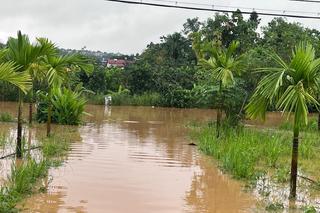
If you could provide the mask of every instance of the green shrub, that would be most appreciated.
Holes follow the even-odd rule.
[[[12,122],[14,119],[10,113],[4,112],[5,113],[0,113],[0,121],[3,122]]]
[[[105,105],[105,95],[101,94],[96,94],[94,95],[90,95],[86,97],[88,101],[89,104],[100,105]]]
[[[52,109],[52,122],[55,123],[67,125],[79,125],[81,122],[81,118],[84,113],[84,108],[87,101],[81,96],[81,92],[76,91],[72,91],[65,88],[61,89],[62,88],[54,88],[52,91],[52,97],[51,101],[53,106]],[[40,99],[37,110],[37,118],[38,122],[47,122],[48,95],[43,93],[39,95]]]
[[[145,93],[141,95],[133,95],[133,96],[127,93],[114,93],[113,95],[112,93],[112,98],[111,105],[118,106],[161,106],[162,102],[162,100],[160,94],[156,93]]]
[[[24,197],[33,193],[34,185],[38,180],[38,179],[46,176],[49,168],[47,162],[45,161],[36,162],[35,160],[28,160],[28,161],[19,166],[15,165],[12,167],[12,171],[5,186],[1,187],[0,194],[0,212],[4,212],[8,213],[12,212],[16,212],[20,211],[16,208],[17,203],[21,201]]]
[[[174,88],[171,90],[166,91],[163,95],[164,106],[170,107],[185,108],[190,108],[192,101],[192,97],[191,90],[187,90],[182,88]]]
[[[131,105],[136,106],[160,106],[161,104],[161,98],[160,94],[156,93],[145,93],[141,95],[136,95],[132,96],[131,101]]]
[[[44,191],[45,187],[38,184],[41,179],[47,177],[49,168],[53,166],[60,165],[63,161],[61,157],[65,156],[70,146],[70,141],[63,136],[64,137],[53,135],[52,137],[42,140],[41,147],[43,156],[39,159],[36,160],[32,159],[27,159],[20,164],[13,164],[10,175],[8,175],[8,180],[1,186],[0,193],[0,212],[11,213],[15,212],[19,212],[17,205],[20,202],[26,197],[30,195],[39,191]]]
[[[43,156],[47,158],[50,157],[57,157],[62,156],[69,150],[70,142],[63,138],[61,138],[56,136],[54,137],[47,138],[42,141],[42,150]]]

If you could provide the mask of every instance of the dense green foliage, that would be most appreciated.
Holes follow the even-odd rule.
[[[84,49],[79,51],[71,50],[60,50],[61,54],[79,53],[89,56],[95,65],[92,75],[86,75],[84,71],[69,74],[68,87],[72,87],[81,82],[85,88],[96,92],[96,97],[90,95],[91,102],[104,104],[103,95],[114,94],[114,100],[119,100],[118,95],[113,93],[121,86],[129,90],[126,100],[146,94],[158,94],[160,97],[157,105],[171,107],[216,107],[217,94],[212,92],[217,84],[208,70],[199,67],[197,58],[192,48],[192,43],[194,39],[194,33],[201,33],[203,42],[217,40],[222,46],[227,47],[235,40],[241,43],[237,52],[238,55],[245,53],[244,62],[243,73],[238,78],[241,87],[236,89],[244,92],[223,100],[234,105],[249,99],[244,97],[250,97],[263,74],[253,72],[260,67],[270,67],[274,65],[272,58],[265,54],[265,50],[276,51],[284,60],[288,60],[294,45],[301,41],[308,41],[315,47],[317,56],[320,45],[320,34],[318,30],[305,28],[298,23],[291,23],[282,18],[275,18],[265,26],[261,26],[259,17],[253,12],[249,18],[245,19],[239,10],[231,15],[223,14],[217,14],[203,22],[196,18],[187,20],[182,30],[162,37],[160,43],[150,43],[140,55],[127,56],[116,54],[109,54],[101,52],[91,52]],[[123,69],[119,68],[107,68],[105,62],[109,58],[127,59],[132,62]],[[8,94],[0,96],[4,100],[14,100],[18,97],[12,89],[0,83],[0,90],[6,90]],[[135,101],[116,101],[114,105],[131,103]],[[141,105],[150,105],[154,100],[145,100]],[[42,87],[37,85],[35,91]],[[274,105],[268,108],[273,109]]]
[[[316,49],[316,54],[318,54],[320,33],[317,30],[305,28],[297,23],[291,23],[281,18],[274,18],[268,25],[260,27],[260,18],[254,13],[246,20],[239,11],[231,15],[218,14],[201,23],[197,18],[193,19],[188,19],[181,32],[177,32],[161,37],[160,43],[150,43],[142,53],[134,57],[134,63],[129,65],[123,69],[115,68],[107,68],[103,66],[97,61],[95,70],[92,76],[86,76],[80,73],[78,76],[78,81],[82,82],[84,86],[101,96],[117,91],[120,85],[129,90],[129,97],[138,96],[147,93],[155,93],[159,94],[161,100],[160,105],[170,107],[216,107],[216,93],[212,92],[213,88],[217,83],[209,71],[198,66],[198,60],[192,48],[192,43],[194,40],[194,33],[198,33],[202,35],[202,42],[220,41],[222,47],[227,47],[236,39],[240,44],[237,54],[238,56],[244,53],[243,61],[242,74],[236,78],[236,83],[241,81],[239,90],[244,91],[224,100],[233,105],[247,101],[253,92],[257,84],[263,75],[255,72],[258,67],[270,67],[275,65],[271,57],[264,53],[267,50],[274,51],[287,61],[294,45],[303,40],[310,42]],[[120,104],[129,104],[130,101],[124,101]],[[197,93],[201,87],[201,94]],[[270,110],[275,106],[269,106]]]
[[[77,125],[81,123],[81,118],[84,113],[84,108],[87,101],[82,97],[82,93],[78,91],[72,91],[68,89],[56,87],[52,89],[51,103],[53,104],[52,111],[52,122],[55,123],[69,125]],[[49,100],[48,94],[39,93],[39,100],[37,110],[37,118],[38,122],[42,123],[47,121],[48,107],[48,98]]]
[[[4,112],[5,113],[0,113],[0,121],[3,122],[12,122],[14,119],[10,113]]]

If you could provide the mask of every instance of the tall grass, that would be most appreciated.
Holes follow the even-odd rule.
[[[56,136],[56,137],[45,138],[42,142],[42,149],[43,157],[48,158],[57,157],[61,157],[65,155],[69,150],[70,144],[70,142],[64,138],[61,138]]]
[[[92,95],[87,95],[85,96],[88,101],[89,104],[100,105],[105,105],[105,95],[101,94],[96,94],[94,95],[90,94]]]
[[[10,113],[4,112],[2,113],[0,113],[0,122],[10,122],[14,121],[14,119]]]
[[[41,179],[46,177],[48,173],[49,168],[52,166],[59,165],[56,163],[61,161],[59,158],[65,155],[69,149],[70,141],[61,138],[56,136],[53,136],[42,141],[42,151],[43,155],[41,160],[28,159],[20,165],[14,164],[12,167],[11,173],[8,177],[7,181],[0,191],[0,212],[10,213],[11,212],[18,212],[17,204],[23,200],[27,196],[37,192],[36,188],[37,182]]]
[[[19,212],[16,208],[17,203],[21,201],[25,196],[32,194],[34,189],[34,185],[38,179],[46,176],[48,171],[48,165],[46,161],[42,161],[38,163],[34,160],[30,160],[20,165],[15,165],[12,167],[12,171],[7,183],[4,187],[1,187],[0,196],[0,212]]]
[[[311,132],[319,131],[318,130],[318,120],[315,118],[311,118],[306,126],[303,126],[301,127],[302,131]],[[282,123],[279,127],[279,129],[284,130],[292,130],[293,128],[293,123],[289,121],[286,121]]]
[[[231,174],[236,178],[241,179],[253,180],[269,171],[282,169],[288,166],[291,153],[291,135],[288,131],[265,130],[249,129],[245,128],[240,130],[228,129],[222,137],[217,139],[215,133],[214,127],[199,128],[201,129],[194,134],[194,136],[198,141],[199,149],[208,155],[212,156],[219,161],[221,168]],[[319,152],[320,144],[316,134],[303,134],[303,138],[300,147],[300,158],[311,163],[316,159],[320,160],[317,153]],[[305,166],[309,163],[305,162]]]
[[[161,106],[161,98],[160,94],[156,93],[145,93],[141,95],[135,95],[131,96],[131,95],[124,93],[120,93],[122,94],[113,94],[112,97],[112,105],[119,106]]]

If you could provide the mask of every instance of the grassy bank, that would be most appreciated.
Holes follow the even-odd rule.
[[[292,140],[292,132],[284,130],[264,129],[264,130],[249,128],[230,129],[226,130],[221,138],[216,139],[215,128],[212,126],[193,126],[193,138],[198,141],[198,146],[200,150],[206,154],[214,157],[218,162],[221,169],[235,178],[243,180],[248,183],[252,188],[256,187],[261,180],[269,180],[279,186],[279,191],[284,190],[289,187]],[[320,182],[320,164],[315,162],[320,162],[320,154],[319,156],[320,147],[319,134],[316,132],[304,132],[301,136],[301,141],[299,149],[299,175],[316,181],[309,184],[299,184],[301,193],[313,191],[319,190]],[[263,196],[268,197],[278,189],[273,189],[267,193],[263,192]],[[278,199],[276,202],[284,206]],[[271,199],[267,201],[271,202]]]
[[[11,173],[5,183],[1,188],[0,195],[0,212],[18,212],[19,210],[17,204],[21,202],[26,197],[44,190],[44,187],[39,184],[39,180],[47,177],[50,167],[56,166],[61,164],[65,155],[69,149],[70,144],[70,140],[56,136],[50,137],[52,138],[43,139],[40,144],[41,146],[41,156],[34,157],[38,160],[36,160],[29,156],[25,159],[21,161],[16,161],[12,166]]]

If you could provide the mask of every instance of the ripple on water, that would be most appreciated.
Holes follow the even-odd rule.
[[[75,142],[72,146],[66,162],[61,167],[50,169],[49,178],[45,180],[48,189],[46,193],[33,196],[26,201],[26,212],[71,212],[142,213],[159,212],[163,213],[182,212],[239,212],[246,211],[254,206],[254,201],[251,196],[243,192],[239,183],[222,174],[212,162],[212,161],[198,153],[195,147],[187,146],[187,132],[184,126],[188,121],[201,120],[210,120],[216,113],[211,110],[196,110],[132,107],[114,107],[106,109],[102,106],[88,106],[86,111],[92,115],[86,125],[75,130],[79,135],[79,141]]]

